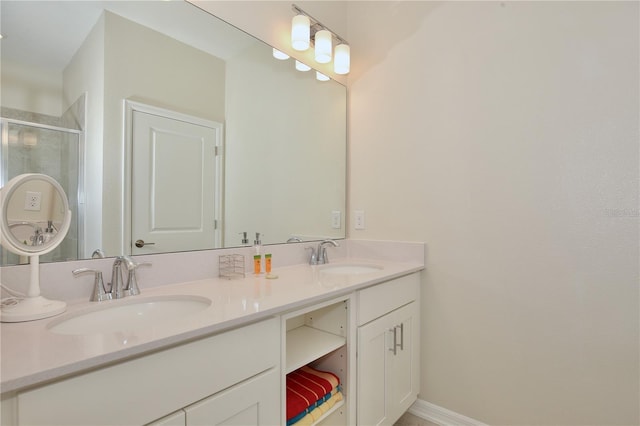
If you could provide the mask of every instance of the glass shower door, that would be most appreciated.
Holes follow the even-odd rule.
[[[2,144],[0,155],[0,163],[2,170],[0,174],[0,186],[4,186],[11,178],[24,173],[40,173],[48,175],[57,180],[66,192],[72,214],[71,227],[63,243],[51,253],[41,256],[41,262],[76,260],[81,247],[80,228],[81,213],[79,200],[81,168],[81,131],[8,119],[2,119],[0,125]],[[16,223],[14,231],[24,234],[26,242],[37,228],[46,229],[47,223]],[[0,247],[0,261],[2,266],[28,262]]]

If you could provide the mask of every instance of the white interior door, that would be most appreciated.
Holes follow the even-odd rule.
[[[131,209],[131,254],[142,254],[215,248],[219,243],[220,236],[216,229],[220,210],[220,175],[216,158],[221,136],[221,125],[207,126],[165,116],[134,110],[132,114]]]

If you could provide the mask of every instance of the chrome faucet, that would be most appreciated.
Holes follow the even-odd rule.
[[[136,268],[141,265],[152,265],[148,262],[137,263],[129,256],[120,256],[115,259],[112,270],[112,278],[110,288],[110,292],[115,300],[116,299],[128,296],[132,296],[140,294],[140,291],[137,283]],[[123,265],[129,274],[127,274],[126,285],[123,278]]]
[[[339,244],[333,240],[328,239],[321,241],[318,245],[316,251],[311,247],[308,248],[311,249],[311,255],[309,263],[311,265],[319,265],[329,263],[328,256],[326,250],[326,245],[331,245],[334,247],[339,247]]]
[[[118,256],[114,261],[112,268],[112,275],[110,285],[110,291],[113,299],[118,299],[124,297],[124,290],[122,265],[134,262],[127,256]]]
[[[136,268],[142,265],[152,265],[148,262],[136,263],[130,256],[120,256],[115,258],[112,269],[112,276],[108,292],[104,285],[101,271],[87,268],[82,268],[71,271],[76,276],[87,272],[94,273],[95,277],[94,282],[94,288],[89,301],[101,301],[121,298],[141,294],[137,283]],[[126,285],[123,275],[123,266],[127,271]]]

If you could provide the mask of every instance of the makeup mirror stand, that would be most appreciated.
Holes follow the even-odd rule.
[[[25,297],[17,302],[15,305],[3,306],[0,312],[0,322],[19,322],[28,321],[46,318],[63,313],[66,309],[66,303],[62,301],[49,300],[41,296],[39,277],[39,255],[29,255],[29,265],[30,273],[28,290]]]
[[[66,195],[59,183],[49,176],[38,174],[24,174],[12,179],[2,190],[0,201],[0,209],[2,213],[2,220],[0,224],[1,242],[9,251],[21,256],[29,256],[29,281],[27,291],[23,298],[17,298],[8,303],[3,300],[0,312],[0,322],[20,322],[36,320],[51,317],[63,313],[66,309],[66,303],[62,301],[49,300],[41,296],[40,283],[40,255],[48,253],[57,247],[63,240],[70,226],[71,216]],[[59,232],[50,242],[42,246],[30,246],[22,243],[11,233],[8,218],[8,207],[12,200],[12,196],[22,184],[36,180],[40,180],[53,186],[62,203],[64,215]]]

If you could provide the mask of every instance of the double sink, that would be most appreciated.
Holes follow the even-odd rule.
[[[127,298],[115,301],[101,302],[85,310],[66,314],[51,321],[47,326],[49,331],[57,334],[72,335],[78,335],[95,334],[98,329],[100,333],[137,330],[169,323],[196,314],[210,307],[212,302],[209,298],[190,295],[171,295],[165,296]],[[370,264],[348,263],[325,264],[316,267],[319,275],[329,277],[345,277],[377,272],[383,269],[381,266]]]

